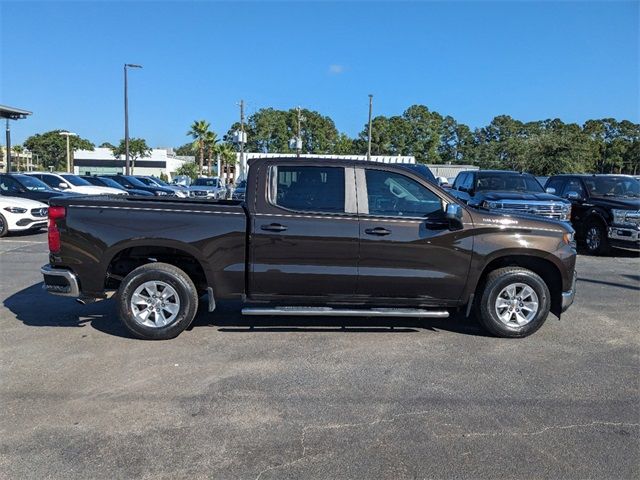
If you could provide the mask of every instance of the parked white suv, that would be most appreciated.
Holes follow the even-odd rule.
[[[81,194],[94,195],[106,194],[119,195],[127,195],[125,191],[109,187],[102,187],[93,185],[84,179],[76,175],[65,173],[35,172],[24,172],[25,174],[33,176],[41,180],[55,190]]]
[[[195,179],[189,188],[189,197],[203,198],[218,199],[225,198],[226,194],[226,190],[218,177],[203,177]]]
[[[5,236],[8,232],[21,231],[43,228],[47,226],[48,218],[48,208],[46,204],[36,201],[23,198],[6,196],[0,196],[0,237]]]

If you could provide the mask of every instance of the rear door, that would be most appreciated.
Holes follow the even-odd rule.
[[[358,286],[357,291],[359,295],[394,300],[419,298],[425,303],[459,299],[466,283],[472,252],[473,238],[465,233],[465,229],[470,227],[471,218],[464,212],[464,221],[467,225],[460,230],[452,231],[445,217],[445,206],[449,200],[428,183],[415,176],[381,168],[356,168],[360,225],[360,253]]]
[[[355,194],[354,169],[336,165],[318,166],[290,163],[264,163],[257,173],[258,191],[262,192],[262,185],[268,185],[266,195],[256,195],[250,238],[250,271],[249,290],[251,298],[286,296],[300,297],[300,301],[306,301],[313,297],[350,297],[356,292],[359,233]]]

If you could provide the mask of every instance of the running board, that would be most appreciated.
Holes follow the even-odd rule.
[[[341,309],[326,307],[277,307],[273,308],[242,308],[242,315],[265,316],[332,316],[355,317],[406,317],[433,318],[445,318],[449,317],[449,312],[445,310],[438,311],[432,310],[401,308],[384,308],[362,309]]]

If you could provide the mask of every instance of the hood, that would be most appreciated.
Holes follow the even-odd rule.
[[[37,201],[24,198],[16,197],[4,196],[0,196],[0,208],[11,207],[17,207],[29,209],[38,208],[46,208],[47,204]]]
[[[571,225],[567,222],[544,217],[536,215],[526,214],[499,213],[494,210],[489,211],[481,208],[472,208],[468,210],[472,213],[473,220],[475,225],[494,225],[497,227],[505,227],[524,228],[534,230],[538,229],[543,230],[555,230],[559,233],[569,233],[574,231]]]
[[[612,208],[619,209],[640,210],[640,198],[634,197],[626,197],[592,196],[590,200],[593,202],[597,202],[598,206],[604,206]]]
[[[570,202],[558,196],[542,192],[539,193],[535,192],[524,192],[502,191],[489,191],[485,192],[479,192],[475,198],[478,199],[481,197],[485,200],[497,201],[502,200],[513,200],[536,201],[553,201],[561,203],[570,203]]]

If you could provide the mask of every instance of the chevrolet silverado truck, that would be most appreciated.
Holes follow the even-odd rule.
[[[493,334],[505,337],[525,337],[541,327],[550,311],[559,317],[574,301],[576,253],[572,227],[566,223],[542,218],[501,214],[465,205],[417,173],[394,165],[360,161],[270,158],[251,161],[244,201],[165,197],[105,196],[52,199],[49,214],[49,264],[42,268],[45,289],[53,294],[77,297],[81,304],[102,299],[114,290],[119,318],[134,336],[144,339],[170,339],[190,325],[202,300],[212,312],[221,301],[240,301],[242,315],[299,316],[336,316],[445,318],[457,311],[468,316],[474,308],[478,319]]]
[[[455,196],[471,206],[482,207],[493,210],[518,214],[532,214],[564,221],[569,221],[571,213],[571,202],[555,195],[555,190],[551,189],[545,191],[536,178],[530,174],[511,171],[485,170],[459,172],[455,180],[451,192]]]
[[[547,188],[552,188],[573,204],[571,222],[576,231],[577,239],[583,242],[588,252],[597,255],[607,254],[611,246],[636,249],[640,249],[640,180],[628,175],[601,175],[573,174],[551,176],[546,183]]]

